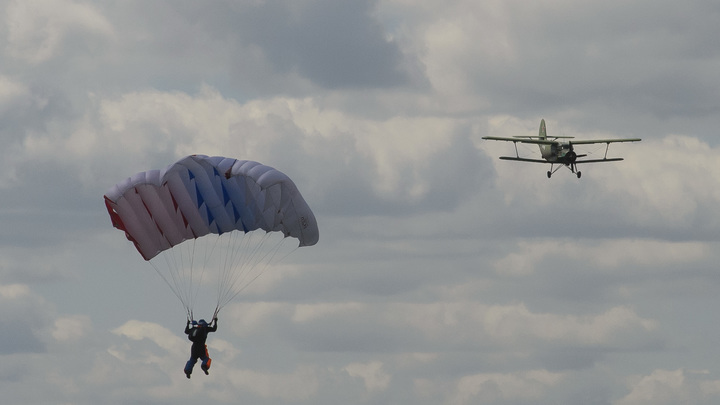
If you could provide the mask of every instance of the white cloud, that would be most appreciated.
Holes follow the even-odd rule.
[[[40,295],[25,284],[0,284],[0,306],[4,310],[0,314],[0,322],[9,327],[0,329],[0,340],[4,342],[0,349],[0,355],[19,353],[43,353],[46,349],[47,334],[50,329],[50,325],[53,314],[53,307]]]
[[[458,302],[408,306],[398,305],[389,313],[388,318],[400,319],[399,325],[412,328],[433,341],[438,341],[449,347],[461,347],[487,345],[498,348],[520,348],[554,346],[573,346],[607,348],[633,347],[651,341],[657,325],[656,321],[640,317],[631,309],[624,307],[616,307],[599,314],[582,316],[532,312],[522,303],[507,305],[485,305],[468,302]]]
[[[213,353],[217,352],[221,354],[224,361],[230,362],[239,355],[241,354],[241,350],[236,349],[232,344],[226,340],[221,339],[217,338],[209,339],[208,348],[212,349]]]
[[[445,403],[449,405],[457,405],[481,403],[500,403],[504,401],[528,401],[537,400],[543,397],[548,389],[562,382],[565,376],[561,373],[555,373],[544,370],[531,370],[525,372],[504,374],[500,373],[486,373],[467,376],[460,379],[455,388],[455,392]]]
[[[295,328],[298,341],[313,341],[310,345],[318,350],[329,347],[343,347],[351,342],[360,343],[369,351],[382,351],[394,344],[397,336],[405,336],[407,340],[403,346],[404,350],[414,351],[419,347],[432,347],[439,351],[452,349],[491,347],[497,350],[542,350],[569,346],[576,347],[594,347],[603,350],[623,349],[651,345],[654,341],[658,324],[656,320],[644,318],[628,307],[618,306],[597,314],[579,315],[565,315],[547,312],[533,312],[523,303],[504,305],[490,305],[469,301],[444,302],[438,301],[432,303],[336,304],[298,305],[292,319],[299,323]],[[343,330],[332,338],[329,333],[336,329]],[[371,327],[377,328],[373,333],[365,329]]]
[[[462,96],[472,93],[472,84],[476,75],[472,68],[482,65],[486,71],[491,71],[508,66],[517,60],[517,47],[508,26],[509,15],[513,14],[511,8],[506,6],[507,2],[495,1],[478,3],[459,1],[434,8],[429,11],[433,16],[432,21],[422,28],[422,39],[425,46],[424,62],[427,67],[427,75],[436,90],[445,95]]]
[[[286,304],[275,302],[235,302],[229,304],[219,315],[219,330],[231,330],[233,334],[242,337],[255,333],[264,333],[272,325],[272,321],[278,317],[286,314],[290,312]],[[233,320],[228,322],[225,320]]]
[[[662,266],[671,266],[678,271],[683,271],[683,265],[698,262],[710,254],[710,245],[700,242],[673,242],[657,240],[630,239],[596,240],[566,240],[555,238],[544,240],[519,240],[516,250],[497,260],[494,264],[495,271],[499,274],[511,276],[526,276],[534,273],[537,267],[551,266],[561,259],[567,267],[574,263],[589,263],[605,271],[620,271],[632,267],[639,267],[651,269]]]
[[[623,345],[636,331],[646,335],[656,328],[656,322],[639,317],[635,312],[627,308],[619,307],[613,308],[602,314],[582,317],[576,316],[565,316],[553,314],[532,313],[522,304],[510,306],[494,307],[489,308],[485,314],[484,325],[485,329],[490,336],[504,342],[508,342],[527,339],[534,340],[552,341],[565,344],[598,346],[611,345]]]
[[[630,203],[627,209],[636,221],[648,224],[654,223],[659,220],[667,226],[682,227],[701,225],[702,227],[715,225],[717,221],[708,210],[720,203],[720,191],[710,185],[720,183],[720,167],[711,163],[720,150],[692,136],[669,135],[660,140],[644,140],[640,148],[632,148],[622,152],[628,159],[621,168],[629,173],[628,177],[634,180],[635,187],[623,187],[624,197],[618,195],[618,201]],[[614,193],[618,191],[616,183],[608,181],[608,190]]]
[[[76,315],[72,316],[59,318],[55,322],[55,327],[52,333],[53,338],[61,342],[72,341],[76,341],[85,337],[92,331],[92,324],[90,318],[84,315]]]
[[[154,323],[131,320],[112,331],[114,334],[124,336],[133,340],[140,340],[147,339],[151,341],[161,348],[172,354],[186,353],[189,349],[188,343],[182,339],[175,333],[166,328]]]
[[[366,306],[360,303],[347,302],[345,303],[308,304],[302,304],[295,306],[295,308],[292,320],[299,323],[312,321],[321,318],[335,315],[350,316],[361,312],[366,309]]]
[[[614,402],[614,405],[636,405],[651,404],[655,405],[687,403],[700,404],[707,404],[716,403],[720,396],[717,388],[720,384],[720,380],[707,379],[708,371],[695,371],[683,369],[670,370],[664,369],[657,369],[648,375],[631,377],[628,382],[630,392],[622,398]]]
[[[5,75],[0,75],[0,113],[4,112],[11,106],[18,104],[23,104],[30,95],[30,91],[24,83],[13,80]]]
[[[4,299],[13,300],[25,297],[30,294],[30,290],[28,286],[19,284],[14,284],[10,285],[0,285],[0,296]]]
[[[316,393],[319,388],[319,382],[317,372],[314,367],[308,366],[300,366],[292,372],[288,373],[272,373],[238,369],[226,371],[226,377],[231,384],[236,387],[265,399],[281,399],[287,401],[303,401],[309,399]]]
[[[14,156],[14,161],[41,160],[71,167],[87,187],[109,187],[110,178],[98,174],[115,174],[116,182],[139,171],[163,167],[188,154],[200,154],[232,156],[260,161],[292,174],[293,178],[304,180],[303,194],[316,195],[336,210],[347,201],[346,207],[373,212],[387,205],[406,212],[413,207],[448,210],[474,191],[484,173],[464,123],[445,118],[427,117],[393,117],[378,120],[363,118],[328,107],[321,108],[322,100],[280,97],[241,103],[223,96],[213,87],[203,86],[197,94],[151,90],[131,92],[115,98],[90,97],[91,103],[85,116],[72,123],[69,136],[55,133],[31,132],[25,137],[23,154]]]
[[[33,64],[44,62],[58,55],[65,39],[69,34],[76,33],[85,41],[93,37],[110,37],[113,33],[113,28],[106,18],[97,10],[89,5],[66,0],[25,0],[21,1],[12,1],[7,4],[5,17],[8,30],[8,44],[10,55]]]
[[[368,392],[371,393],[386,390],[391,381],[391,376],[383,370],[383,363],[379,361],[374,361],[367,363],[352,363],[347,365],[344,369],[351,377],[358,377],[362,379]]]

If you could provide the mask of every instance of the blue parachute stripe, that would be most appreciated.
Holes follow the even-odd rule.
[[[205,204],[205,202],[201,192],[200,191],[199,187],[196,182],[195,185],[195,189],[196,193],[197,203],[198,208],[199,208]]]
[[[198,182],[199,180],[192,170],[188,169],[189,178],[194,186],[195,191],[196,203],[198,208],[198,212],[206,214],[201,216],[208,226],[209,228],[213,229],[213,223],[215,222],[215,218],[210,209],[207,205],[204,197],[200,189]]]
[[[212,226],[215,221],[215,217],[213,216],[212,212],[207,205],[205,205],[205,209],[207,214],[208,221],[208,225],[212,228]],[[219,232],[220,235],[222,233],[220,229]]]
[[[223,204],[223,205],[227,205],[227,203],[229,199],[225,185],[225,184],[222,180],[224,176],[221,176],[216,167],[213,166],[212,169],[213,175],[215,180],[219,182],[222,194]]]
[[[223,204],[226,205],[231,201],[231,199],[227,189],[224,182],[221,181],[221,186],[223,197]]]
[[[231,202],[234,219],[235,223],[237,223],[241,218],[241,216],[235,205]]]

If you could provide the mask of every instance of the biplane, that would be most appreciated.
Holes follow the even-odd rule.
[[[516,156],[501,156],[500,159],[504,160],[550,164],[550,169],[547,173],[548,179],[562,167],[566,167],[580,179],[581,173],[576,166],[580,164],[620,161],[624,158],[616,157],[607,158],[610,143],[633,142],[640,142],[640,138],[599,139],[589,140],[568,140],[575,138],[571,136],[560,136],[548,137],[544,119],[542,119],[540,125],[538,136],[528,136],[500,137],[488,136],[481,138],[486,140],[507,141],[514,143]],[[578,154],[575,150],[575,145],[589,145],[592,144],[606,144],[604,158],[593,158],[585,159],[589,154]],[[518,143],[538,145],[543,159],[536,159],[520,157],[517,146]]]

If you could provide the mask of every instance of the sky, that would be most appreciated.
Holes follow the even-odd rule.
[[[416,0],[321,0],[157,1],[0,0],[0,388],[5,402],[16,404],[444,404],[716,404],[720,399],[719,305],[720,247],[720,140],[720,5],[716,1]],[[108,218],[102,196],[115,184],[138,172],[164,167],[189,154],[219,155],[262,162],[291,176],[315,214],[321,233],[317,246],[299,248],[257,280],[220,313],[218,331],[208,339],[213,369],[187,380],[182,371],[190,349],[182,304]],[[640,143],[610,145],[609,156],[626,158],[620,163],[583,165],[581,180],[563,169],[548,180],[544,165],[501,161],[496,157],[515,153],[511,143],[483,141],[482,136],[535,136],[544,117],[549,135],[587,138],[639,137]],[[522,146],[523,156],[538,157],[536,149]],[[604,145],[585,153],[602,156]]]

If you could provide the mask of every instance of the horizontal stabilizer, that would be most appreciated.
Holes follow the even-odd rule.
[[[540,136],[513,136],[513,138],[517,138],[536,139],[545,139],[549,138],[558,139],[573,139],[576,137],[572,136],[549,136],[546,138],[544,138]]]

